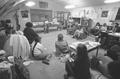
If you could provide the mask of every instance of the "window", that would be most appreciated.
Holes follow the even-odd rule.
[[[120,9],[119,7],[115,20],[120,20]]]

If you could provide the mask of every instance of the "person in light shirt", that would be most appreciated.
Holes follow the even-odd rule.
[[[40,60],[44,60],[48,58],[48,56],[49,56],[51,55],[47,53],[47,49],[41,44],[41,37],[37,37],[36,36],[35,41],[34,40],[32,44],[31,44],[33,52],[32,50],[32,53],[34,54],[32,54],[35,59]]]
[[[101,31],[105,31],[106,33],[107,29],[107,24],[105,22],[101,28]]]

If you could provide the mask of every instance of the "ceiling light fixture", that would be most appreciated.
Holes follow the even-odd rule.
[[[29,7],[31,7],[35,5],[35,2],[31,1],[28,1],[25,5]]]
[[[120,2],[120,0],[105,0],[104,3],[111,3]]]
[[[75,5],[69,5],[65,6],[66,9],[70,9],[75,8]]]

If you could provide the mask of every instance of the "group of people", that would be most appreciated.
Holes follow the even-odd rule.
[[[83,39],[87,37],[88,33],[87,27],[83,26],[80,26],[77,22],[75,23],[71,24],[73,23],[69,23],[67,30],[67,33],[73,35],[73,38],[79,39]]]
[[[64,78],[67,79],[71,78],[76,79],[89,79],[91,78],[90,73],[90,69],[89,71],[90,65],[89,58],[88,56],[87,49],[85,45],[81,44],[78,45],[77,48],[76,52],[73,53],[73,52],[70,48],[66,40],[64,40],[64,38],[63,34],[59,34],[58,36],[58,40],[55,42],[56,52],[57,53],[56,56],[61,56],[62,53],[62,55],[65,54],[70,54],[70,59],[71,57],[74,61],[71,62],[69,59],[68,57],[68,59],[65,63],[65,69],[67,73],[67,74],[64,75]],[[76,56],[73,56],[74,55]]]
[[[31,22],[27,22],[26,24],[26,28],[24,29],[23,34],[21,30],[21,33],[19,29],[18,31],[13,30],[13,28],[9,26],[11,28],[6,29],[5,27],[4,30],[1,30],[5,33],[1,35],[0,36],[1,37],[2,37],[0,41],[1,42],[5,41],[4,42],[4,43],[5,44],[1,45],[0,50],[4,50],[6,52],[5,56],[7,57],[12,56],[18,57],[22,57],[23,60],[27,60],[29,57],[31,51],[32,56],[36,59],[39,60],[48,60],[50,56],[50,54],[46,53],[46,49],[41,43],[41,37],[32,29],[33,25]],[[75,59],[74,60],[74,64],[75,64],[74,66],[70,65],[70,63],[68,60],[66,63],[66,70],[68,74],[67,73],[67,77],[75,77],[75,79],[79,79],[81,78],[88,79],[90,78],[89,65],[90,67],[88,60],[87,49],[85,45],[80,45],[82,44],[78,45]],[[59,57],[62,54],[67,54],[71,52],[71,51],[67,42],[67,41],[64,40],[64,38],[63,34],[58,34],[58,40],[55,42],[56,52]],[[72,72],[68,72],[72,69],[74,70]],[[4,41],[3,38],[3,37],[5,37]],[[85,71],[85,73],[81,72],[84,71]],[[31,49],[32,51],[29,50]],[[81,74],[83,75],[78,75]],[[77,69],[78,67],[78,71]],[[73,73],[75,74],[72,74]]]
[[[87,48],[85,45],[81,44],[78,45],[76,50],[73,54],[73,52],[69,46],[68,43],[64,38],[63,34],[58,34],[58,39],[55,43],[56,52],[56,56],[60,56],[63,54],[69,54],[73,61],[69,61],[69,58],[65,63],[65,69],[67,73],[64,77],[65,77],[65,79],[73,78],[76,79],[91,79],[90,69],[91,65],[93,69],[94,67],[94,66],[101,72],[110,78],[116,79],[120,79],[119,73],[120,71],[119,65],[120,67],[119,55],[120,49],[119,51],[119,46],[115,46],[111,48],[107,51],[107,56],[97,57],[93,57],[90,62],[88,55]],[[42,38],[32,29],[33,25],[31,22],[27,22],[26,24],[26,28],[24,29],[23,33],[18,30],[19,31],[14,31],[12,27],[8,26],[6,26],[10,28],[4,28],[4,30],[2,34],[0,32],[0,50],[4,50],[6,51],[6,55],[7,57],[10,56],[21,57],[25,60],[27,60],[29,57],[31,52],[31,55],[34,59],[39,60],[47,60],[49,61],[50,56],[51,58],[51,54],[47,53],[48,52],[46,48],[41,44],[41,40]],[[73,57],[72,55],[74,54],[75,56]],[[96,61],[98,62],[95,62]]]
[[[20,55],[23,59],[24,60],[28,60],[30,56],[33,56],[33,58],[41,60],[47,59],[48,55],[47,51],[46,53],[46,49],[41,43],[41,37],[32,29],[33,25],[31,22],[27,22],[26,25],[26,27],[23,32],[19,30],[15,31],[12,27],[7,25],[7,24],[6,22],[7,27],[6,25],[7,28],[3,27],[5,26],[0,26],[4,28],[5,29],[1,30],[0,35],[1,33],[0,38],[1,36],[0,41],[0,50],[5,50],[6,54],[5,56],[7,57],[10,56],[20,57]]]
[[[95,35],[98,35],[101,31],[106,32],[120,32],[120,27],[118,23],[113,23],[112,26],[108,26],[105,22],[102,26],[98,21],[95,26],[96,27],[91,28],[91,33]]]

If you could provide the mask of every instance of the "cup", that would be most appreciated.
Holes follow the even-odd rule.
[[[8,59],[10,62],[14,62],[14,56],[9,56]]]

